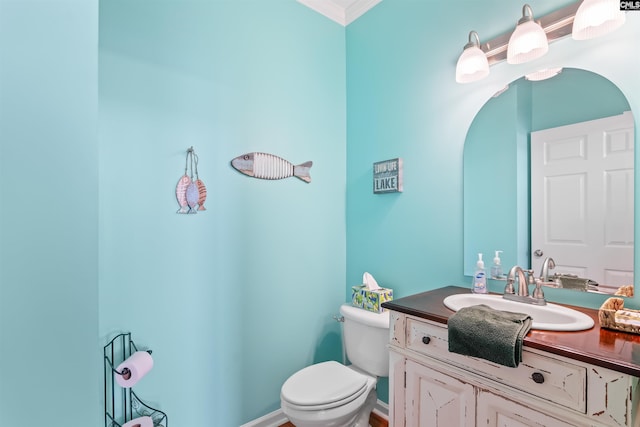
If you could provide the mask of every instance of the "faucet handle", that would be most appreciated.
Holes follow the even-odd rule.
[[[527,270],[524,270],[528,277],[528,284],[531,285],[536,283],[535,274],[532,268]]]
[[[545,298],[544,293],[542,289],[543,282],[541,280],[537,280],[535,283],[535,288],[531,297],[537,300],[545,301]]]
[[[507,283],[505,287],[504,294],[515,294],[515,290],[513,285],[514,281],[514,279],[512,278],[508,278],[507,281]]]

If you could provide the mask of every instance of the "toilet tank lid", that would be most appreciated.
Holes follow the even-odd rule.
[[[348,304],[343,304],[340,308],[341,315],[350,320],[374,327],[385,329],[389,329],[389,311],[384,311],[381,313],[374,313],[361,308],[355,307]]]

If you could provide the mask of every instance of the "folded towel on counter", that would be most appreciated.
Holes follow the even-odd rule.
[[[462,308],[448,319],[448,351],[464,355],[482,358],[500,364],[511,367],[517,367],[522,360],[522,353],[523,339],[530,330],[532,319],[528,314],[496,310],[486,305],[482,304]]]

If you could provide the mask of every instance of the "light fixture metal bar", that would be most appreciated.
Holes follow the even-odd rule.
[[[574,19],[576,12],[583,0],[579,0],[574,3],[543,16],[536,20],[541,25],[545,32],[549,43],[565,37],[571,34]],[[487,57],[489,66],[500,62],[506,60],[508,44],[513,30],[510,31],[484,43],[480,47],[485,53]]]

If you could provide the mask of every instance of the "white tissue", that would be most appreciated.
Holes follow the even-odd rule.
[[[363,275],[363,283],[369,291],[370,290],[375,290],[380,289],[380,287],[374,278],[370,273],[366,272]]]

